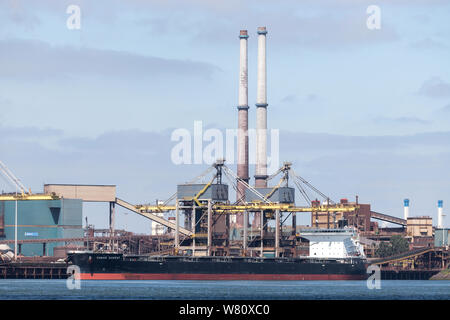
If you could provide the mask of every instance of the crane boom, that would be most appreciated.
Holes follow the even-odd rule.
[[[31,194],[18,178],[14,175],[2,161],[0,161],[0,169],[4,176],[8,178],[21,192],[23,194],[27,193]]]

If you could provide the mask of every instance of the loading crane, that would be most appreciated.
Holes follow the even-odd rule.
[[[358,205],[348,205],[336,204],[327,196],[314,187],[304,179],[294,173],[287,161],[280,169],[268,179],[271,179],[283,171],[283,175],[279,182],[267,195],[263,195],[256,189],[243,181],[238,182],[244,182],[245,187],[255,194],[262,200],[254,202],[245,202],[242,204],[230,204],[218,203],[213,206],[213,210],[218,213],[227,214],[234,214],[246,211],[276,210],[280,210],[284,212],[352,212],[358,209]],[[285,182],[286,186],[289,179],[289,173],[297,180],[304,183],[312,190],[316,192],[323,198],[327,200],[324,205],[312,205],[310,200],[307,206],[295,206],[294,204],[278,203],[271,202],[268,198]],[[172,211],[176,210],[176,206],[168,204],[167,201],[160,205],[136,205],[136,209],[143,212],[151,213]],[[198,197],[206,191],[212,184],[216,178],[219,178],[217,173],[213,177],[192,200],[196,202],[197,207],[207,209],[207,205],[198,201]],[[209,168],[220,168],[219,173],[223,171],[230,180],[240,180],[235,173],[222,163],[221,165],[215,164]],[[306,191],[296,182],[297,187],[302,190],[301,195],[306,194]],[[175,195],[170,198],[175,198]],[[310,198],[308,195],[306,199]]]
[[[16,193],[0,194],[0,200],[3,201],[26,200],[53,200],[60,199],[60,197],[54,194],[33,194],[30,188],[25,187],[25,186],[11,171],[1,160],[0,163],[0,171],[7,179],[21,194]]]
[[[0,170],[7,179],[20,191],[22,195],[26,195],[25,194],[31,195],[31,190],[25,187],[21,181],[16,177],[2,161],[0,161]]]
[[[222,216],[227,218],[232,215],[242,214],[244,218],[242,252],[245,257],[249,250],[258,251],[261,257],[265,249],[274,250],[277,257],[282,253],[282,225],[291,214],[293,218],[293,225],[295,225],[295,213],[310,213],[321,212],[336,213],[353,212],[358,210],[358,204],[344,204],[332,202],[328,196],[321,192],[304,179],[296,175],[291,168],[291,163],[287,162],[273,175],[269,179],[275,178],[278,174],[283,173],[280,181],[273,187],[267,190],[255,188],[241,179],[229,168],[224,164],[224,160],[219,160],[198,177],[207,182],[197,191],[188,197],[176,193],[163,203],[136,205],[134,209],[142,214],[148,214],[166,212],[175,212],[175,239],[174,244],[175,252],[186,250],[194,252],[204,250],[208,256],[213,252],[219,252],[229,244],[218,244],[224,239],[213,236],[215,223]],[[226,178],[232,187],[237,190],[237,184],[242,183],[248,191],[255,196],[231,203],[227,200],[213,200],[205,197],[205,193],[209,191],[212,186],[222,185],[222,175]],[[272,196],[281,188],[288,188],[289,181],[293,181],[308,204],[305,206],[296,206],[293,198],[291,202],[280,202]],[[260,234],[253,233],[248,239],[248,218],[250,213],[259,214],[264,217],[256,228]],[[189,217],[185,218],[185,229],[181,230],[181,226],[177,227],[180,210],[185,210]],[[275,219],[275,232],[274,237],[268,236],[267,229],[269,221]],[[313,197],[307,194],[307,189],[327,201],[322,202],[309,200]],[[265,247],[263,243],[274,241],[273,248]],[[212,174],[212,179],[204,179],[214,168],[216,172]],[[261,245],[249,247],[257,241]],[[288,214],[283,221],[283,213]],[[177,198],[176,204],[170,203]],[[182,240],[178,234],[183,235]],[[295,232],[293,236],[299,236]]]

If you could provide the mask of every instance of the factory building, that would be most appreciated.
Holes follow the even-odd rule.
[[[418,247],[427,247],[432,246],[434,242],[433,237],[433,233],[432,218],[429,216],[420,216],[416,217],[407,217],[407,225],[406,234],[410,237],[412,246],[417,248]]]
[[[428,216],[419,216],[417,217],[408,217],[407,220],[407,234],[408,236],[417,237],[432,236],[432,218]]]
[[[311,226],[322,229],[331,229],[342,228],[346,226],[352,226],[363,232],[370,231],[376,231],[378,227],[377,223],[371,221],[372,213],[370,204],[358,204],[355,202],[350,202],[346,199],[341,199],[340,204],[344,206],[359,206],[358,210],[354,212],[321,212],[317,211],[311,214]],[[320,202],[316,200],[312,201],[312,206],[319,206]]]
[[[435,229],[434,242],[434,246],[437,247],[448,247],[450,243],[450,229],[446,228],[441,228],[443,229]]]
[[[17,201],[17,240],[30,240],[83,237],[82,220],[82,199],[68,199],[62,198],[57,200],[21,200]],[[15,227],[16,201],[8,201],[0,200],[0,240],[15,240]],[[18,253],[27,256],[52,256],[54,247],[65,245],[63,242],[51,242],[43,244],[42,240],[35,243],[23,243],[18,248]]]

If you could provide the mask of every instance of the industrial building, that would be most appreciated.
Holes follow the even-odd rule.
[[[443,229],[435,229],[434,238],[434,246],[437,247],[448,247],[450,244],[450,229],[446,228],[441,228]]]
[[[21,193],[0,194],[0,240],[11,245],[18,243],[17,254],[21,256],[53,256],[55,248],[62,250],[69,242],[72,247],[85,245],[82,240],[86,234],[83,228],[83,202],[115,202],[115,186],[108,186],[61,184],[44,184],[44,194],[33,194],[25,188],[15,176],[1,163],[2,172],[16,184]],[[114,208],[111,204],[110,220],[114,218]],[[16,215],[17,217],[17,237],[16,234]]]
[[[83,237],[84,233],[82,226],[82,200],[61,198],[56,200],[30,200],[8,201],[0,200],[0,236],[0,240],[5,239],[15,239],[15,218],[17,209],[17,240],[36,240],[35,243],[20,244],[18,248],[18,254],[28,256],[40,256],[53,255],[53,248],[59,246],[64,246],[63,242],[39,243],[39,239],[72,238],[78,238]]]

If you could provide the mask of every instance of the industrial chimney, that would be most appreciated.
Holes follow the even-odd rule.
[[[267,110],[266,75],[266,33],[267,35],[266,27],[258,27],[257,31],[258,37],[258,48],[257,71],[257,96],[256,105],[257,109],[256,142],[256,157],[255,180],[255,187],[261,188],[267,187]]]
[[[237,166],[237,173],[238,177],[248,183],[249,181],[249,151],[248,128],[248,64],[248,37],[247,30],[240,30],[240,61],[239,84],[238,111],[238,140],[237,157],[238,161]],[[238,182],[236,199],[238,203],[242,203],[245,196],[245,187],[242,182]],[[238,223],[242,220],[238,218]]]
[[[443,218],[445,215],[443,213],[443,200],[438,200],[438,221],[437,228],[442,229],[443,227]]]
[[[406,221],[409,215],[409,199],[404,199],[404,218]]]

